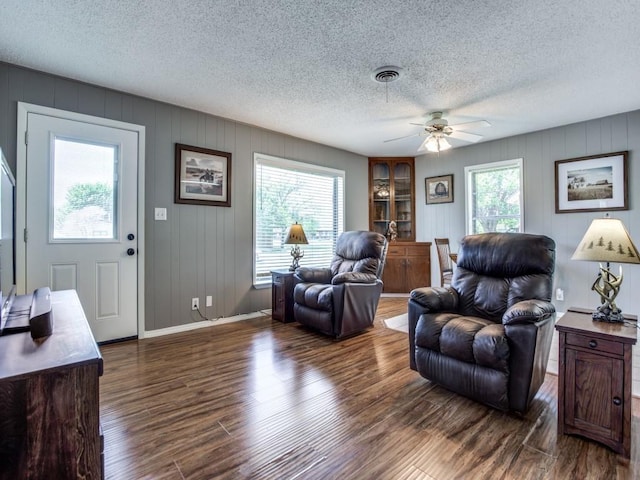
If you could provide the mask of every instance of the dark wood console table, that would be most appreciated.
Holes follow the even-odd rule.
[[[53,334],[39,341],[34,341],[28,332],[0,336],[0,479],[74,479],[79,478],[98,479],[103,477],[103,467],[99,415],[99,378],[103,370],[102,359],[75,290],[52,292]]]

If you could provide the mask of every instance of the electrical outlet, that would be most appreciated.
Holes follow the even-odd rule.
[[[191,303],[191,309],[193,310],[197,310],[199,307],[199,298],[195,297],[193,297]]]
[[[561,288],[557,288],[556,291],[556,300],[559,301],[564,301],[564,292]]]
[[[206,296],[206,307],[211,307],[213,304],[212,296],[210,295],[208,296]]]

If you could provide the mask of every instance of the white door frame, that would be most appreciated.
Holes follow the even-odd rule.
[[[25,293],[26,287],[26,245],[24,241],[24,233],[26,226],[26,158],[27,154],[26,143],[27,121],[28,113],[32,113],[103,126],[133,131],[138,133],[138,142],[137,223],[138,248],[139,252],[136,256],[137,264],[137,312],[138,338],[145,338],[145,305],[144,300],[145,256],[144,248],[145,204],[144,199],[145,173],[145,127],[140,125],[67,111],[22,102],[18,102],[17,125],[16,189],[16,230],[15,234],[16,244],[16,286],[18,293]]]

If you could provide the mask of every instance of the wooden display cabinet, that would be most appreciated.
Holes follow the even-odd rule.
[[[626,324],[597,322],[592,320],[590,310],[569,308],[556,324],[559,336],[558,403],[558,434],[577,434],[604,444],[628,459],[631,449],[631,394],[632,346],[636,343],[637,317],[628,315]]]
[[[415,288],[429,286],[431,281],[430,252],[431,242],[415,242],[416,233],[415,218],[415,159],[411,157],[371,157],[369,161],[369,230],[386,235],[390,242],[383,274],[384,293],[407,293]],[[388,233],[390,221],[395,221],[397,229],[397,237],[393,241]]]

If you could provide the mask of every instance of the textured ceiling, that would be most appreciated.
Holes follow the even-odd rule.
[[[420,132],[420,127],[408,123],[425,121],[429,112],[443,109],[451,124],[486,118],[493,126],[470,132],[484,134],[484,141],[595,118],[640,108],[640,6],[637,0],[526,0],[522,1],[460,0],[289,0],[158,0],[136,1],[110,0],[2,0],[0,7],[0,60],[175,104],[366,155],[415,155],[422,138],[415,137],[383,144],[384,140]],[[403,68],[401,79],[386,85],[372,81],[371,72],[386,64]],[[458,140],[450,140],[454,148],[468,144]]]

